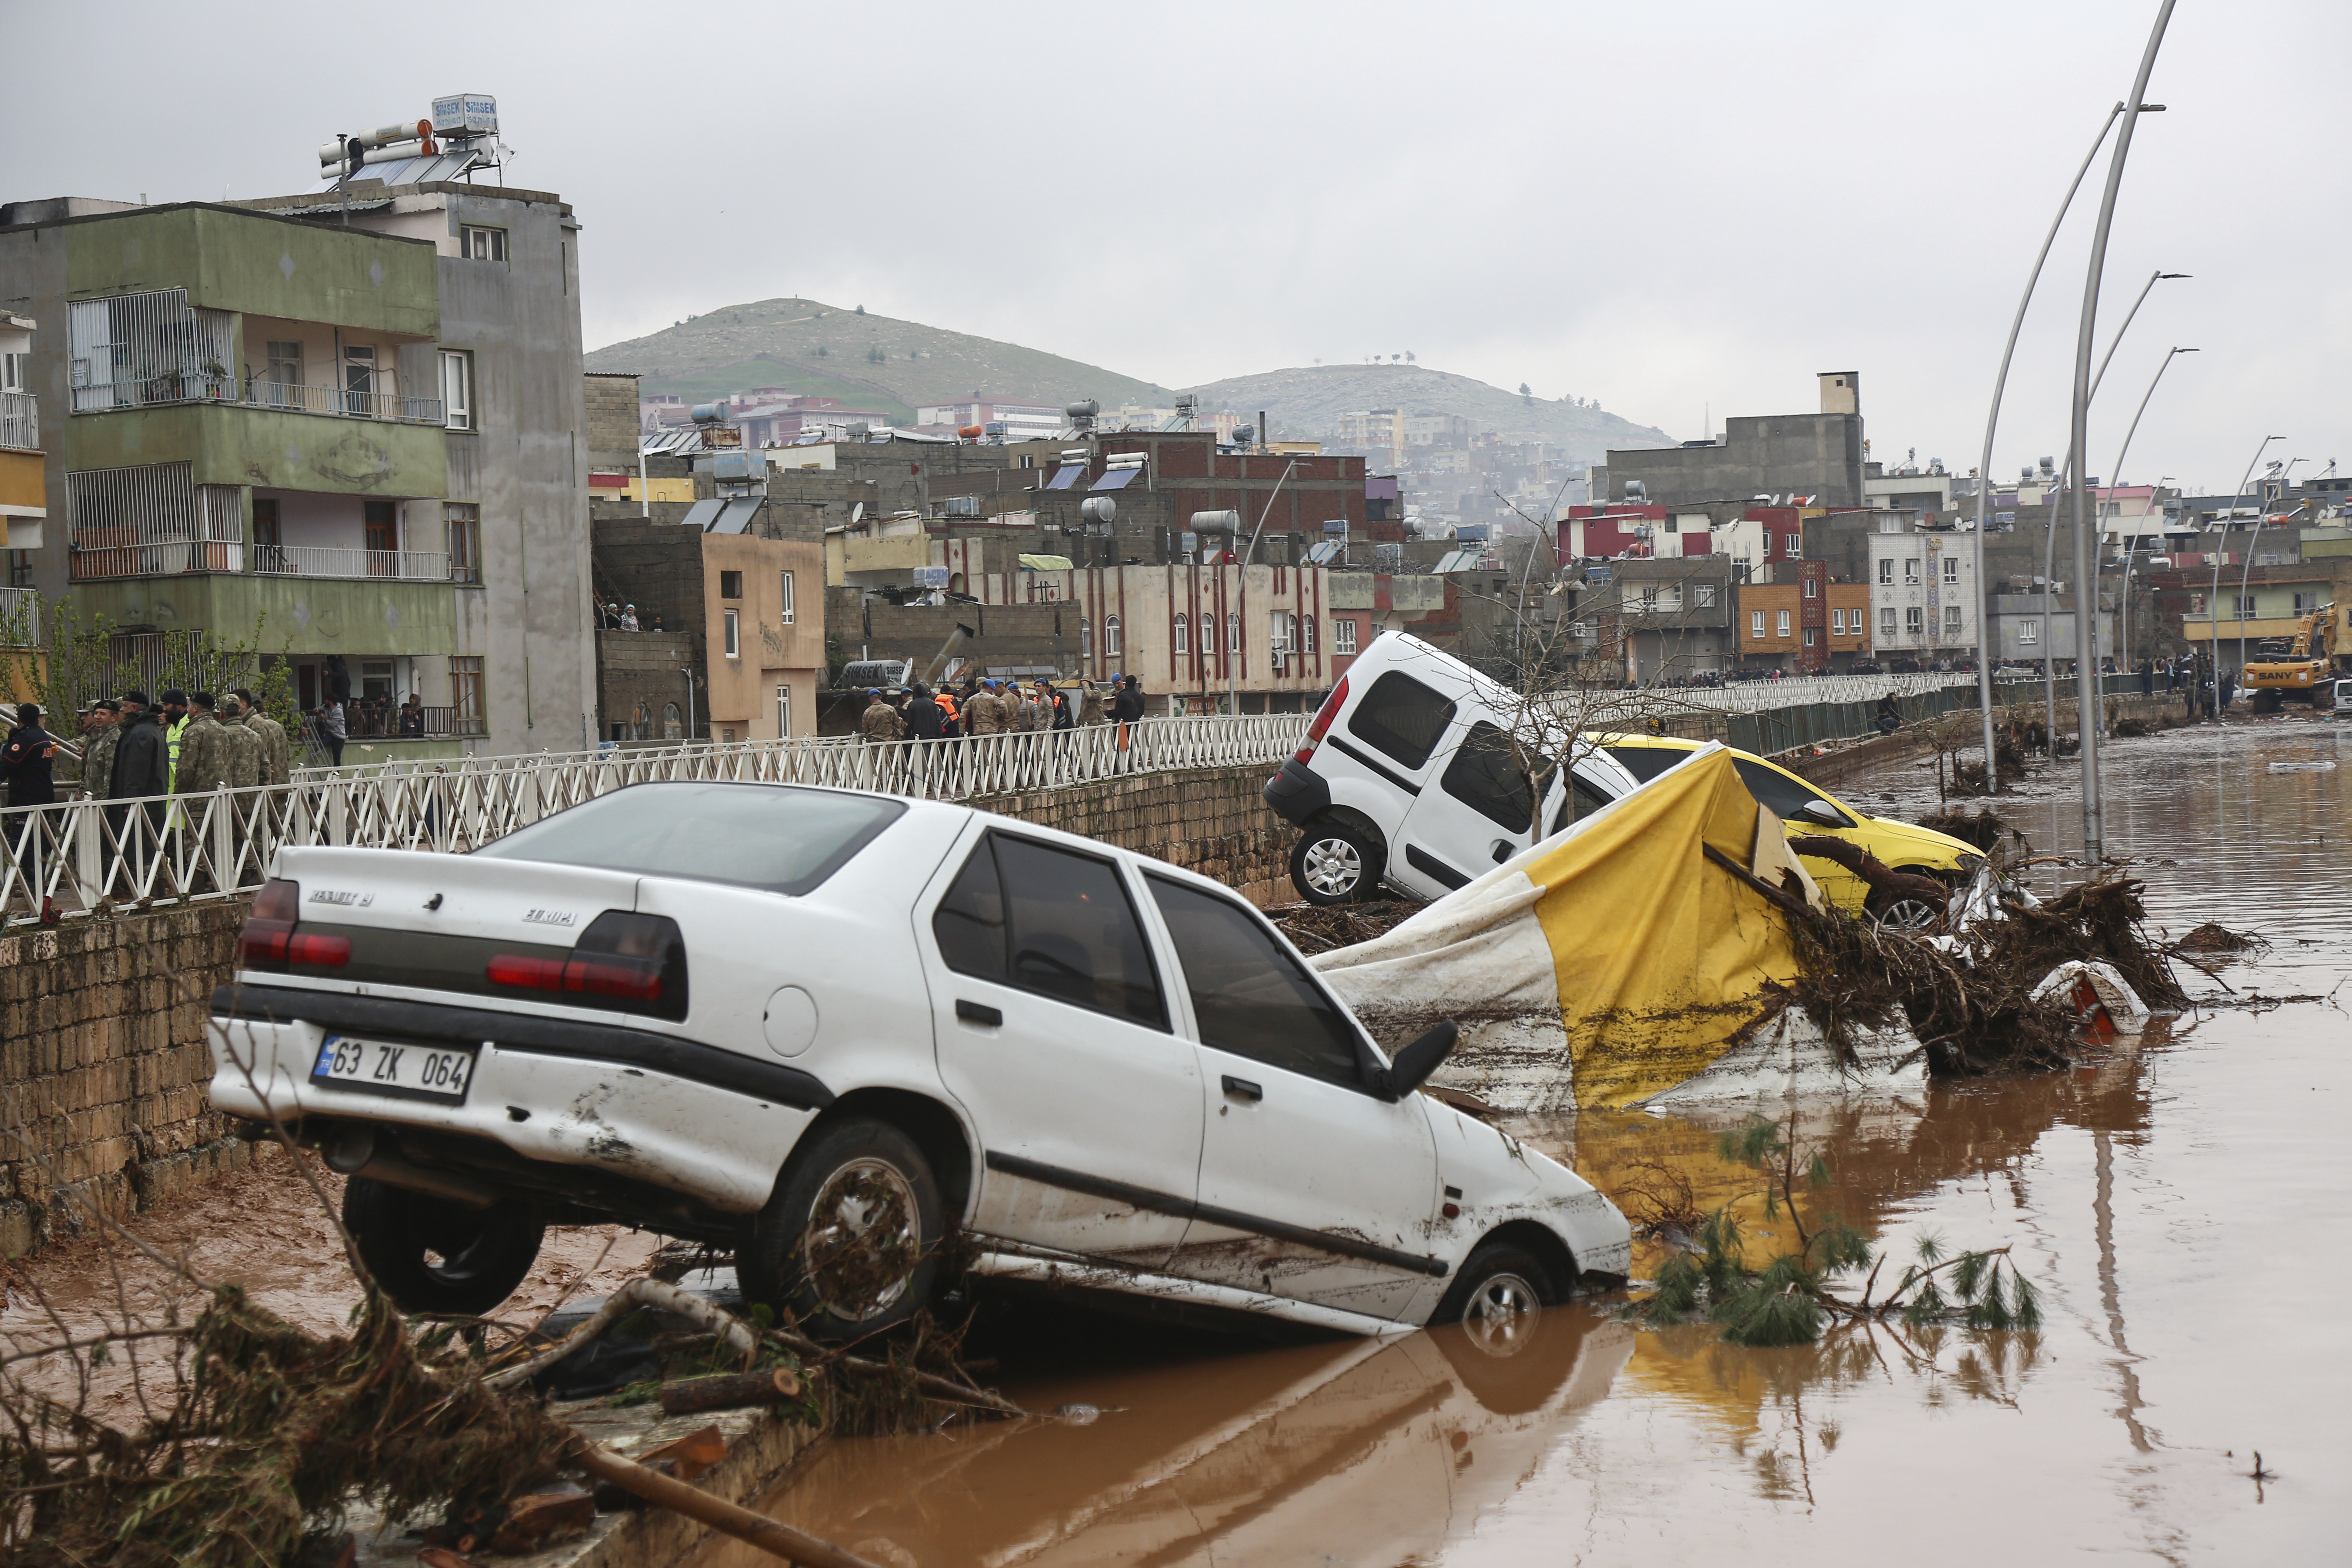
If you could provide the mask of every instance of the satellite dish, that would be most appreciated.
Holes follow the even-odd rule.
[[[849,521],[852,527],[862,521],[865,510],[865,503],[861,501],[854,504]]]

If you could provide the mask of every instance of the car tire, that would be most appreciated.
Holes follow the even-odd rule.
[[[1310,826],[1302,833],[1291,854],[1290,869],[1295,888],[1307,903],[1321,906],[1332,906],[1376,898],[1384,862],[1376,836],[1354,826],[1327,822]]]
[[[485,1314],[509,1297],[530,1273],[541,1248],[545,1228],[530,1206],[510,1203],[478,1211],[444,1198],[389,1185],[363,1176],[352,1176],[345,1187],[342,1220],[361,1260],[377,1285],[400,1308],[409,1312],[467,1315]]]
[[[1508,1242],[1494,1242],[1477,1248],[1465,1265],[1432,1320],[1440,1347],[1464,1384],[1483,1407],[1496,1414],[1521,1415],[1540,1407],[1552,1397],[1572,1368],[1583,1337],[1566,1314],[1545,1310],[1558,1302],[1549,1270],[1529,1250]]]
[[[1948,907],[1946,903],[1932,903],[1921,898],[1899,892],[1886,897],[1874,897],[1866,903],[1865,911],[1881,928],[1908,933],[1930,931],[1945,919]],[[1926,867],[1908,866],[1896,868],[1904,873],[1941,881],[1947,879],[1940,874]]]
[[[822,1129],[793,1153],[739,1258],[739,1280],[747,1297],[791,1315],[809,1335],[830,1343],[869,1335],[904,1321],[929,1304],[939,1276],[942,1205],[936,1179],[919,1146],[900,1129],[877,1120],[855,1117]]]

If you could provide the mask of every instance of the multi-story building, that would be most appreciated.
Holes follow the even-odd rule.
[[[28,387],[32,344],[37,323],[34,318],[0,310],[0,544],[5,547],[6,575],[0,591],[0,648],[11,651],[0,654],[0,700],[13,703],[33,699],[39,689],[40,606],[31,582],[31,554],[42,544],[47,513],[46,480],[37,397]]]
[[[1868,537],[1871,574],[1867,584],[1874,616],[1870,643],[1877,660],[1911,658],[1925,662],[1966,657],[1976,649],[1982,601],[1976,576],[1972,533],[1906,528],[1902,514],[1880,513],[1881,531]]]
[[[1645,501],[1675,508],[1724,500],[1749,501],[1767,495],[1832,508],[1864,505],[1864,444],[1858,374],[1840,372],[1820,374],[1820,410],[1814,414],[1727,418],[1722,438],[1687,442],[1674,447],[1610,451],[1605,468],[1606,494],[1596,489],[1595,500]]]
[[[1739,656],[1732,620],[1738,592],[1736,570],[1728,557],[1625,559],[1587,568],[1584,589],[1574,610],[1580,645],[1589,642],[1597,656],[1621,661],[1627,679],[1638,685],[1715,674],[1732,668]]]
[[[373,713],[418,693],[427,712],[425,740],[383,742],[428,753],[579,747],[593,740],[594,685],[590,647],[575,220],[556,196],[453,183],[387,187],[361,181],[350,211],[335,193],[226,205],[197,202],[144,208],[73,199],[0,207],[0,282],[65,330],[37,339],[27,378],[54,415],[46,475],[66,514],[30,557],[33,582],[121,634],[186,632],[221,642],[253,641],[286,661],[302,705],[345,698]]]
[[[981,400],[955,404],[925,405],[916,408],[916,425],[952,426],[960,429],[978,427],[991,439],[1011,441],[1055,437],[1070,426],[1063,408]]]

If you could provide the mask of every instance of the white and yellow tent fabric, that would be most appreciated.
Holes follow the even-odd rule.
[[[1842,1062],[1802,1014],[1784,1015],[1765,984],[1794,978],[1798,964],[1785,912],[1739,872],[1820,904],[1821,895],[1790,851],[1780,820],[1757,804],[1722,747],[1708,747],[1628,795],[1520,854],[1373,941],[1320,954],[1312,963],[1374,1033],[1393,1040],[1452,1016],[1463,1038],[1436,1079],[1512,1111],[1544,1112],[1849,1086],[1858,1079],[1904,1087],[1925,1079],[1916,1040],[1901,1029],[1870,1041],[1860,1065]]]

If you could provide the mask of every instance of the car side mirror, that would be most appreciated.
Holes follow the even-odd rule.
[[[1454,1021],[1446,1018],[1397,1052],[1387,1071],[1384,1089],[1393,1099],[1401,1099],[1423,1084],[1451,1053],[1458,1040],[1459,1029]]]
[[[1833,806],[1822,800],[1811,800],[1798,809],[1796,816],[1811,823],[1835,828],[1849,826],[1846,817]]]

